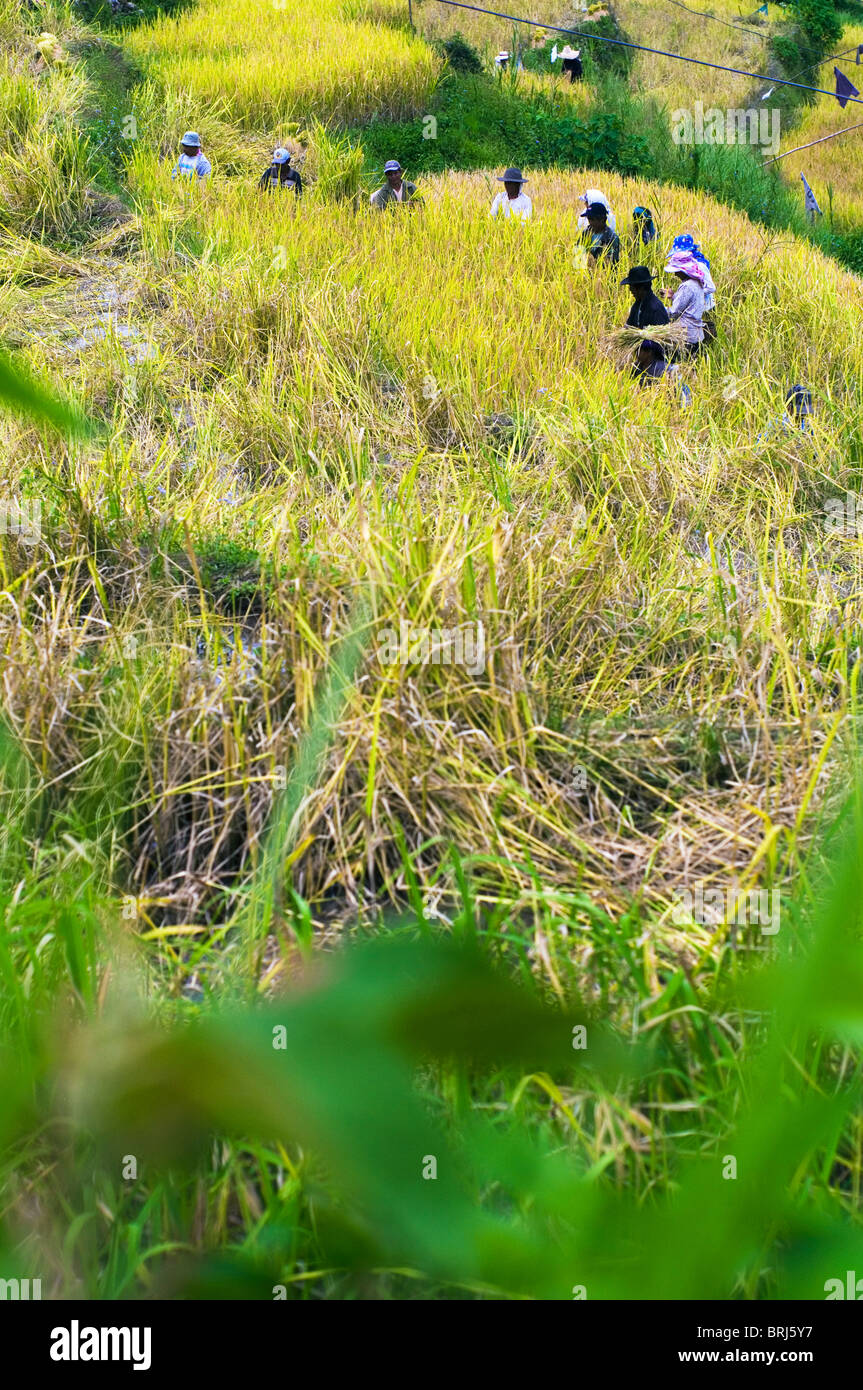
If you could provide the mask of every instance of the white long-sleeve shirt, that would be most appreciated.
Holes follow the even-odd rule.
[[[506,191],[502,190],[494,198],[490,212],[492,218],[497,217],[501,212],[505,218],[515,217],[525,221],[532,216],[532,203],[530,197],[522,191],[516,199],[510,199]]]

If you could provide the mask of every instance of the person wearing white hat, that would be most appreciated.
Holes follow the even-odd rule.
[[[291,167],[291,154],[286,148],[279,146],[274,152],[272,162],[265,170],[260,179],[258,185],[259,189],[271,191],[281,188],[291,188],[299,197],[303,190],[302,180],[299,173]]]
[[[180,155],[171,174],[172,179],[179,177],[204,179],[211,174],[211,164],[202,153],[200,136],[195,131],[187,131],[182,138]]]
[[[585,208],[578,218],[578,228],[583,231],[589,230],[589,224],[586,214],[587,208],[594,204],[600,203],[606,208],[607,216],[607,225],[612,232],[616,232],[616,220],[606,196],[598,189],[587,189],[584,194],[580,195],[580,200],[585,204]]]
[[[529,196],[522,191],[527,181],[519,168],[512,167],[505,170],[504,174],[498,177],[498,181],[503,182],[505,188],[495,196],[489,214],[493,219],[500,215],[506,218],[515,218],[524,221],[529,220],[532,214],[532,202]]]
[[[370,205],[378,210],[384,210],[388,207],[407,202],[422,202],[415,184],[402,178],[404,172],[398,160],[393,159],[386,162],[384,168],[385,184],[370,196]]]
[[[583,69],[580,57],[580,50],[575,50],[566,44],[559,54],[562,60],[562,71],[569,74],[571,84],[583,77]]]

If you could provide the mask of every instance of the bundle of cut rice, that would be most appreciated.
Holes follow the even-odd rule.
[[[649,340],[659,343],[667,352],[686,343],[686,330],[684,325],[675,322],[662,325],[651,325],[642,329],[626,326],[615,330],[606,336],[602,345],[615,361],[616,365],[622,368],[632,365],[637,349],[642,342]]]
[[[44,31],[35,41],[36,50],[46,66],[61,64],[67,62],[67,58],[59,41],[55,35]]]

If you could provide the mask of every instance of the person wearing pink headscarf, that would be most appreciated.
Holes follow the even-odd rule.
[[[680,322],[686,330],[686,342],[681,349],[681,353],[694,357],[699,353],[704,339],[704,272],[702,264],[687,252],[678,251],[671,254],[665,267],[666,273],[674,274],[681,283],[674,295],[670,307],[669,314],[671,322]]]

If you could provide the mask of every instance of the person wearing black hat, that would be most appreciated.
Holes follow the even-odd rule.
[[[584,215],[588,224],[589,243],[587,247],[587,254],[595,264],[599,259],[608,259],[613,264],[618,264],[620,253],[620,244],[618,236],[607,226],[607,208],[601,203],[592,203],[587,206]]]
[[[642,328],[653,325],[663,325],[669,323],[669,316],[665,307],[652,290],[652,274],[646,266],[636,266],[631,268],[626,278],[622,279],[621,284],[629,287],[634,301],[626,321],[626,327]]]
[[[522,171],[515,167],[510,167],[497,180],[504,183],[504,190],[495,196],[490,211],[492,219],[502,214],[505,218],[514,217],[523,221],[530,219],[532,212],[532,203],[530,197],[521,190],[527,181],[523,176]]]

